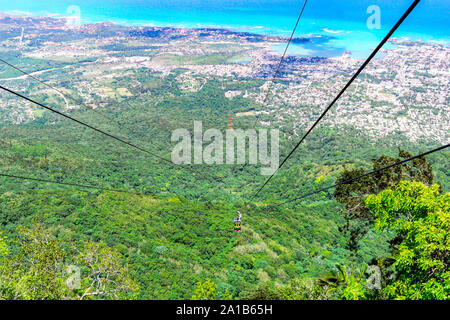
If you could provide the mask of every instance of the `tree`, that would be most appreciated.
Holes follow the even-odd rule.
[[[124,265],[122,261],[122,256],[117,250],[106,247],[101,247],[99,244],[86,242],[83,249],[78,256],[77,261],[82,267],[82,275],[84,272],[84,277],[82,281],[83,288],[81,292],[80,300],[88,298],[92,299],[94,297],[105,299],[130,298],[135,297],[139,289],[138,285],[129,277],[129,269],[128,265]]]
[[[9,257],[8,250],[4,241],[4,237],[0,237],[0,299],[47,300],[77,299],[94,298],[101,299],[134,298],[139,288],[130,277],[128,264],[124,263],[121,255],[114,249],[103,247],[99,244],[86,242],[82,250],[75,249],[79,254],[74,258],[71,254],[71,250],[64,247],[62,242],[54,237],[42,224],[35,222],[32,227],[18,227],[20,238],[19,242],[20,252],[16,255]],[[69,267],[80,268],[80,285],[72,288],[67,284]],[[73,263],[78,263],[74,267]]]
[[[332,293],[328,285],[321,286],[317,285],[316,281],[308,280],[292,279],[288,285],[280,287],[276,289],[278,293],[280,300],[328,300],[331,296]]]
[[[394,260],[392,267],[397,275],[395,280],[390,282],[384,289],[386,296],[393,299],[450,299],[450,192],[439,196],[439,185],[429,187],[419,182],[402,181],[402,182],[366,199],[366,205],[375,218],[375,230],[394,230],[398,236],[392,241],[392,255]]]
[[[424,157],[413,160],[410,164],[406,163],[401,165],[395,166],[372,175],[364,177],[348,184],[339,185],[335,190],[334,196],[337,201],[345,205],[346,210],[342,212],[346,220],[345,226],[339,229],[350,237],[347,246],[347,248],[355,252],[359,247],[359,242],[373,225],[374,216],[370,212],[365,206],[364,200],[368,195],[377,193],[403,180],[418,181],[430,186],[433,182],[433,176],[432,167]],[[409,153],[399,148],[399,158],[394,158],[384,155],[377,159],[372,160],[374,170],[375,170],[413,156]],[[364,169],[353,169],[351,170],[345,170],[337,180],[337,183],[356,177],[364,173]]]
[[[217,284],[210,279],[208,278],[203,282],[201,282],[201,281],[197,283],[197,287],[191,299],[192,300],[232,300],[233,298],[231,294],[227,288],[220,298],[218,297],[217,288]]]
[[[61,248],[59,241],[51,238],[42,225],[37,223],[33,228],[19,227],[18,230],[21,237],[19,241],[21,248],[20,253],[8,260],[5,256],[2,260],[0,280],[2,284],[2,298],[9,299],[44,300],[45,299],[61,299],[66,295],[68,291],[61,276],[61,266],[66,255]]]
[[[217,287],[216,283],[207,278],[204,282],[199,282],[197,283],[197,287],[191,299],[194,300],[215,300]]]
[[[280,290],[274,287],[273,283],[267,282],[265,282],[260,284],[255,288],[246,293],[245,293],[243,298],[246,300],[280,300],[282,299]]]
[[[0,233],[0,257],[3,256],[7,256],[9,252],[6,242],[5,243],[6,237],[3,237],[1,231]]]
[[[330,290],[329,296],[344,300],[361,300],[366,299],[365,278],[366,265],[361,268],[350,268],[344,265],[336,264],[336,271],[334,271],[330,274],[318,279],[318,286]]]

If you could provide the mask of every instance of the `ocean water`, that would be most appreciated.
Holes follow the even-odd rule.
[[[219,27],[262,34],[289,36],[304,0],[153,0],[18,0],[12,1],[0,0],[0,11],[19,14],[55,16],[55,17],[70,16],[78,12],[82,23],[109,21],[126,25],[143,25],[176,26],[195,28],[208,26]],[[366,57],[395,23],[412,2],[412,0],[309,0],[296,33],[296,37],[313,37],[313,41],[303,44],[292,44],[289,54],[303,55],[336,56],[341,55],[345,51],[351,51],[354,57],[361,58]],[[436,41],[448,44],[450,40],[449,29],[450,0],[422,0],[405,22],[393,36],[400,38],[407,37],[415,40]],[[379,6],[380,29],[370,29],[366,23],[373,12],[366,12],[371,5]],[[274,50],[284,50],[284,45],[274,46]]]

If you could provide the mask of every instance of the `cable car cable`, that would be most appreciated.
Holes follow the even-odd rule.
[[[0,85],[0,89],[1,89],[37,105],[61,116],[67,119],[75,122],[108,137],[129,146],[142,152],[146,153],[155,157],[168,163],[173,167],[183,168],[187,170],[195,175],[200,173],[189,167],[178,165],[174,163],[170,160],[162,157],[154,153],[127,141],[123,139],[108,133],[100,129],[94,127],[86,123],[63,113],[43,104],[38,102],[19,93]],[[206,173],[202,172],[202,177],[204,177]],[[210,175],[207,175],[211,178],[214,178]],[[199,177],[195,177],[198,179],[203,179]]]
[[[115,121],[114,119],[110,117],[103,114],[103,113],[96,110],[92,107],[86,104],[82,101],[78,99],[71,95],[65,93],[59,89],[56,88],[52,86],[40,79],[27,72],[7,61],[1,58],[0,57],[0,62],[1,62],[5,64],[27,76],[47,87],[57,92],[63,96],[64,97],[71,100],[84,107],[96,113],[102,117],[110,121]]]
[[[360,175],[332,185],[301,196],[281,203],[280,205],[282,205],[295,201],[305,198],[310,196],[336,187],[344,184],[348,184],[367,176],[378,173],[385,170],[405,163],[425,156],[431,154],[435,152],[442,151],[450,146],[450,144],[448,144],[423,153],[403,160],[396,162],[392,164]]]
[[[262,105],[263,109],[264,109],[267,102],[271,93],[275,81],[283,63],[287,52],[300,21],[302,16],[308,0],[305,0],[305,1],[297,19],[296,23],[293,29],[289,39],[286,46],[279,63],[277,68],[274,74],[266,94],[265,98],[262,103]],[[256,127],[256,125],[259,120],[259,114],[258,114],[255,121],[254,127]]]
[[[305,134],[282,162],[276,170],[264,183],[250,199],[254,199],[265,187],[284,165],[287,161],[297,149],[309,135],[317,125],[324,117],[342,95],[365,68],[369,63],[375,56],[392,35],[404,21],[409,15],[421,0],[415,0],[413,3],[406,11],[394,26],[368,57],[344,87],[323,112],[321,115],[308,130]]]
[[[48,110],[70,120],[97,132],[110,138],[120,142],[129,146],[158,158],[159,159],[171,163],[172,165],[176,165],[168,159],[162,157],[145,149],[127,141],[123,140],[123,139],[108,133],[100,129],[98,129],[80,120],[74,118],[61,112],[27,97],[19,93],[0,85],[0,89],[1,89],[19,97],[30,102]]]
[[[131,193],[131,191],[126,190],[114,189],[106,188],[99,186],[92,185],[88,185],[73,183],[68,183],[55,181],[53,180],[49,180],[38,178],[27,177],[14,175],[2,173],[0,173],[0,177],[12,178],[14,179],[29,180],[38,182],[42,182],[56,184],[68,186],[72,186],[81,188],[92,189],[98,189],[106,191],[110,191],[127,193]]]
[[[59,89],[34,76],[30,73],[25,71],[9,62],[1,58],[0,57],[0,62],[5,64],[27,76],[34,80],[55,91],[63,96],[64,98],[69,99],[75,102],[79,105],[84,107],[95,113],[108,120],[116,123],[119,127],[127,129],[131,133],[137,133],[129,127],[122,124],[121,122],[110,117],[83,102],[83,101],[77,98],[72,95],[65,93]],[[154,144],[154,142],[151,143]]]

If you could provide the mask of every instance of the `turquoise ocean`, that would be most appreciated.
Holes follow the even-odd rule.
[[[174,26],[194,28],[209,27],[217,27],[268,35],[289,36],[304,1],[282,0],[105,0],[18,0],[12,1],[0,0],[0,12],[16,14],[39,16],[66,17],[79,13],[82,24],[107,21],[130,26]],[[345,51],[352,51],[353,57],[362,58],[368,55],[413,1],[402,0],[309,0],[296,33],[295,37],[313,37],[314,41],[302,44],[292,44],[289,54],[311,56],[339,56]],[[450,0],[422,0],[393,37],[438,42],[446,45],[450,42],[449,29]],[[366,21],[376,12],[368,11],[369,5],[379,7],[380,29],[370,29]],[[274,46],[274,50],[282,50],[284,45]]]

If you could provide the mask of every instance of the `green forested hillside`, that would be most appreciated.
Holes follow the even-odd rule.
[[[127,258],[141,287],[140,298],[155,299],[171,299],[190,298],[194,290],[195,283],[208,277],[216,279],[222,292],[227,287],[234,296],[243,298],[261,281],[273,281],[281,284],[293,278],[316,276],[337,264],[346,262],[346,251],[341,248],[346,244],[337,229],[338,215],[324,215],[315,206],[292,210],[268,208],[266,204],[244,205],[238,208],[247,212],[243,220],[243,231],[239,233],[233,231],[232,221],[236,208],[224,202],[204,203],[176,198],[163,199],[151,196],[109,192],[93,192],[36,190],[32,192],[8,192],[1,197],[1,218],[3,222],[3,233],[8,235],[7,242],[11,244],[11,251],[16,250],[16,228],[20,225],[30,225],[34,219],[39,219],[57,238],[69,243],[84,241],[101,242],[110,247],[116,248]]]
[[[321,278],[333,270],[337,264],[353,266],[368,264],[375,258],[388,255],[390,251],[388,241],[393,235],[387,231],[380,233],[370,230],[364,236],[358,249],[352,252],[347,245],[348,237],[343,230],[346,223],[342,211],[344,207],[333,199],[333,191],[316,195],[296,203],[280,206],[277,201],[289,199],[333,183],[340,174],[352,168],[371,169],[370,160],[384,154],[398,156],[389,143],[366,144],[368,137],[352,129],[342,130],[319,129],[297,153],[290,163],[267,188],[258,200],[249,201],[251,195],[264,180],[256,166],[208,166],[174,167],[65,120],[45,112],[36,121],[20,125],[2,124],[1,155],[2,172],[66,182],[99,185],[98,189],[80,190],[52,184],[1,178],[0,228],[12,255],[19,252],[17,227],[31,226],[37,218],[54,237],[68,243],[95,242],[117,250],[130,267],[130,272],[140,288],[137,299],[189,299],[193,294],[198,283],[211,278],[217,285],[217,299],[228,293],[239,299],[258,297],[257,289],[265,285],[277,287],[296,281]],[[210,117],[204,117],[206,126],[226,126],[226,116],[233,105],[241,105],[239,101],[231,101],[232,105],[220,109],[213,107],[224,103],[212,85],[195,97],[186,96],[168,97],[156,104],[140,104],[136,101],[109,115],[137,131],[133,133],[88,111],[72,111],[71,115],[112,133],[122,136],[170,158],[170,131],[178,127],[187,127],[204,111],[195,109],[199,101],[207,102],[206,110],[215,110]],[[437,180],[448,191],[448,152],[429,156]],[[238,209],[243,213],[243,232],[234,232],[232,223]],[[249,126],[253,119],[238,118],[234,123],[235,128]],[[282,136],[282,155],[292,144]],[[413,151],[424,150],[416,145],[403,143]],[[107,192],[100,188],[113,188],[128,192]],[[189,108],[191,98],[193,107]]]
[[[126,265],[123,269],[128,280],[119,278],[124,291],[119,296],[123,298],[154,299],[205,299],[204,295],[194,294],[198,285],[214,289],[215,294],[206,298],[271,299],[320,299],[409,298],[440,299],[449,296],[448,265],[445,257],[448,253],[449,199],[447,194],[438,199],[438,186],[428,189],[422,184],[403,183],[391,194],[388,189],[377,196],[370,196],[366,202],[376,218],[373,231],[363,238],[358,252],[346,250],[346,237],[338,230],[343,218],[334,213],[339,209],[329,202],[301,207],[291,210],[270,204],[242,204],[236,208],[222,202],[199,202],[176,198],[163,199],[152,196],[112,192],[93,192],[36,190],[32,192],[6,192],[0,198],[2,227],[0,267],[0,297],[8,298],[54,299],[84,297],[83,292],[89,292],[87,284],[83,282],[81,288],[67,293],[64,284],[66,268],[73,264],[80,265],[79,248],[86,247],[98,259]],[[33,264],[40,271],[34,281],[25,274],[11,273],[10,266],[16,264],[21,266],[37,254],[48,252],[41,258],[47,264],[56,255],[61,256],[55,281],[45,280],[46,271]],[[366,289],[364,271],[369,263],[379,266],[385,275],[395,274],[398,281],[388,283],[383,291]],[[241,232],[233,232],[231,223],[235,209],[247,211]],[[35,283],[41,283],[38,295],[18,294]],[[44,233],[43,242],[23,242],[23,236]],[[391,249],[400,239],[408,239],[399,251]],[[402,222],[402,210],[411,215],[411,220]],[[97,245],[115,250],[110,253],[95,249]],[[103,298],[115,298],[106,294],[92,297]],[[31,226],[31,231],[23,232],[25,226]],[[411,234],[405,238],[404,230]]]
[[[77,41],[99,57],[60,58],[49,45],[47,59],[29,55],[53,38],[50,32],[19,50],[11,45],[0,47],[1,56],[29,72],[46,70],[39,78],[87,104],[83,106],[2,65],[0,69],[0,79],[10,87],[38,101],[169,160],[164,161],[1,91],[0,98],[0,173],[75,184],[90,185],[91,189],[0,176],[0,299],[230,299],[448,299],[450,287],[449,266],[449,224],[450,152],[445,150],[366,179],[287,204],[283,202],[379,167],[437,147],[440,140],[422,137],[414,140],[397,131],[378,136],[348,124],[321,123],[256,199],[254,194],[267,177],[260,175],[260,167],[253,165],[175,165],[169,162],[172,149],[171,134],[175,129],[186,128],[192,133],[194,121],[203,121],[203,130],[214,128],[225,131],[231,116],[234,129],[280,129],[280,161],[286,156],[322,109],[299,100],[297,108],[311,109],[313,117],[304,123],[281,116],[277,112],[261,113],[257,122],[254,111],[268,111],[246,95],[264,92],[270,68],[261,71],[263,76],[244,77],[238,75],[201,77],[182,68],[185,62],[201,68],[224,63],[235,56],[236,45],[229,55],[165,56],[155,62],[162,71],[155,72],[127,58],[159,59],[154,44],[162,39],[133,39],[133,44],[120,45],[96,34],[73,34],[64,41]],[[65,283],[73,266],[81,269],[81,286],[72,290]],[[380,287],[375,289],[366,285],[371,276],[368,266],[380,268]],[[238,210],[243,213],[241,233],[233,231],[233,221]],[[297,62],[314,67],[319,60]],[[178,66],[166,72],[166,60]],[[227,97],[226,92],[241,90],[240,95]],[[276,108],[288,109],[292,106],[277,102]],[[60,29],[57,39],[68,36]],[[400,111],[405,113],[411,106],[405,104]],[[0,32],[0,41],[10,36]],[[287,81],[277,81],[275,85],[287,85]],[[74,48],[61,48],[66,53]],[[205,43],[203,50],[212,50]]]

